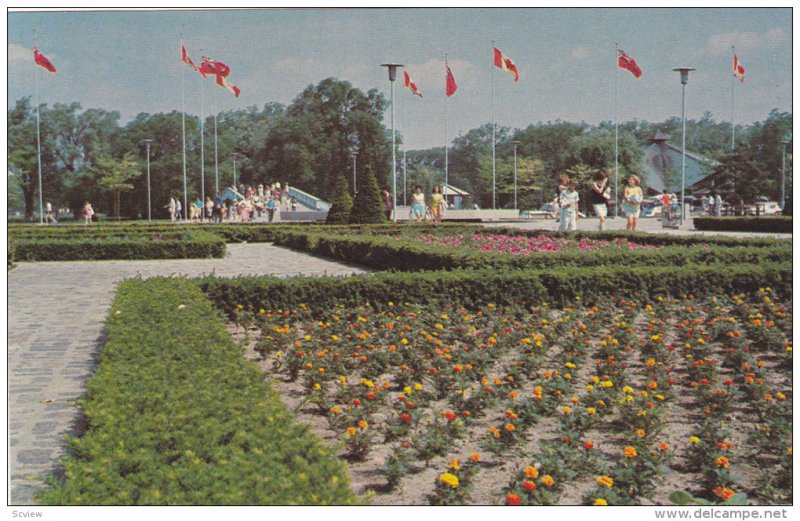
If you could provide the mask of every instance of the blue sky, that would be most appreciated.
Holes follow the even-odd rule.
[[[655,9],[613,8],[516,9],[335,9],[207,11],[17,12],[8,14],[8,103],[34,92],[34,67],[31,55],[33,31],[37,32],[37,45],[59,70],[54,76],[40,68],[40,95],[43,103],[79,101],[84,108],[97,107],[120,111],[123,123],[141,112],[165,112],[181,109],[181,74],[185,74],[186,112],[200,114],[201,79],[179,61],[180,33],[192,57],[198,64],[203,54],[227,63],[233,71],[228,79],[243,90],[238,100],[206,79],[203,89],[205,113],[249,106],[274,101],[288,104],[306,86],[333,75],[362,89],[379,88],[389,97],[389,80],[380,64],[389,61],[404,63],[425,97],[413,97],[399,82],[395,85],[397,130],[403,130],[403,112],[409,149],[443,145],[458,134],[492,120],[492,74],[495,82],[494,111],[497,124],[519,129],[533,122],[559,119],[593,123],[614,118],[614,82],[619,81],[619,120],[642,119],[656,122],[680,114],[681,92],[675,66],[696,66],[687,88],[687,118],[700,117],[707,109],[717,121],[731,119],[731,44],[747,70],[745,84],[735,84],[736,122],[748,123],[766,118],[770,110],[792,111],[792,14],[790,9]],[[640,80],[615,67],[615,41],[635,58],[644,71]],[[520,81],[492,67],[492,40],[519,67]],[[460,90],[447,102],[448,132],[445,137],[444,56],[446,52]]]

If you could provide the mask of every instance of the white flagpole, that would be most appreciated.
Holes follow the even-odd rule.
[[[619,50],[618,43],[615,42],[614,88],[615,90],[615,162],[614,160],[615,168],[615,217],[618,217],[619,213],[619,195],[618,191],[619,177],[619,167],[618,163],[619,149],[618,120],[618,66],[619,56],[618,58]]]
[[[446,86],[445,95],[445,185],[449,184],[448,183],[448,103],[447,88]],[[448,68],[447,53],[445,54],[446,68],[446,82],[447,80],[447,72]]]
[[[215,169],[215,195],[219,195],[219,185],[218,162],[218,151],[217,128],[217,101],[216,103],[217,94],[215,90],[213,95],[214,115],[214,147]]]
[[[734,103],[735,95],[735,89],[734,76],[735,75],[731,74],[731,112],[732,134],[732,152],[735,152],[735,107]],[[732,52],[735,56],[735,49],[732,45]]]
[[[187,180],[186,157],[186,143],[185,120],[185,68],[181,65],[181,92],[182,114],[182,130],[183,152],[183,177],[184,199],[184,210],[188,216]],[[183,49],[183,43],[181,39],[181,44]]]
[[[406,160],[407,142],[406,127],[406,123],[407,101],[403,102],[403,108],[402,129],[404,141],[403,142],[403,206],[407,205],[406,195],[407,181],[407,164]]]
[[[492,95],[491,107],[492,109],[492,186],[492,206],[493,210],[496,209],[496,179],[495,150],[496,138],[495,134],[496,129],[495,120],[495,75],[493,59],[492,57],[491,87]],[[495,42],[492,41],[493,53]]]
[[[205,186],[204,169],[205,165],[204,158],[204,83],[201,79],[201,109],[200,113],[201,133],[201,200],[205,202]],[[201,50],[202,53],[202,47]]]
[[[36,119],[37,141],[37,155],[38,177],[39,192],[40,214],[40,224],[44,224],[43,215],[43,199],[41,153],[40,130],[40,108],[38,76],[39,74],[38,65],[35,65],[35,78],[36,100]],[[35,35],[34,38],[34,48],[36,47],[35,40]]]

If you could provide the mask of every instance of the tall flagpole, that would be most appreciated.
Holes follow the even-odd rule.
[[[404,141],[403,142],[403,206],[407,205],[406,195],[407,181],[407,161],[406,157],[407,145],[406,124],[406,120],[407,104],[408,100],[403,102],[403,108],[402,129]]]
[[[619,167],[618,162],[619,150],[618,115],[618,77],[619,47],[617,42],[615,42],[615,55],[614,78],[615,100],[615,159],[614,163],[615,167],[615,217],[618,217],[619,213],[619,194],[618,190],[619,178]]]
[[[186,141],[185,118],[185,67],[181,66],[181,93],[182,115],[182,130],[183,152],[183,177],[184,199],[184,210],[188,216],[187,180],[186,157]],[[181,37],[181,44],[183,49],[182,35]]]
[[[37,141],[37,155],[38,177],[39,192],[40,214],[40,224],[44,224],[43,215],[43,198],[41,156],[40,127],[40,110],[39,89],[38,78],[39,74],[38,67],[35,65],[35,78],[36,100],[36,119]],[[36,48],[35,39],[35,31],[34,34],[34,48]]]
[[[492,84],[492,100],[491,104],[492,110],[492,186],[492,206],[493,210],[496,209],[496,179],[495,150],[496,138],[495,133],[496,129],[495,120],[495,67],[492,59],[491,86]],[[492,41],[493,53],[495,42]]]
[[[219,195],[219,184],[218,161],[218,151],[217,128],[217,103],[216,101],[217,95],[215,90],[213,96],[214,122],[214,148],[215,170],[215,195]]]
[[[731,112],[732,134],[732,152],[735,152],[735,107],[734,103],[735,95],[735,89],[734,76],[735,75],[731,74]],[[732,52],[735,56],[735,49],[732,45]]]
[[[201,200],[205,202],[205,191],[204,168],[205,164],[204,159],[204,83],[205,82],[201,81],[201,112],[200,116],[201,130]],[[202,47],[201,50],[202,53]]]
[[[449,184],[448,183],[448,104],[447,87],[445,93],[445,153],[445,185]],[[448,66],[447,56],[447,52],[445,55],[446,70]]]

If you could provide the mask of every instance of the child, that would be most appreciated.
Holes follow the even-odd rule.
[[[560,218],[560,232],[575,231],[577,228],[577,219],[579,195],[576,189],[576,181],[570,180],[564,190],[559,193],[559,202],[561,207]]]
[[[626,230],[635,231],[640,213],[640,209],[643,198],[643,193],[641,187],[639,186],[640,182],[639,178],[632,174],[628,179],[628,183],[624,190],[623,197],[623,210],[627,218]]]

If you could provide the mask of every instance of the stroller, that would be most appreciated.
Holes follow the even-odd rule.
[[[664,216],[662,216],[662,224],[664,228],[678,229],[680,225],[680,205],[676,203],[671,204],[666,206],[662,209],[662,212],[666,212]]]

